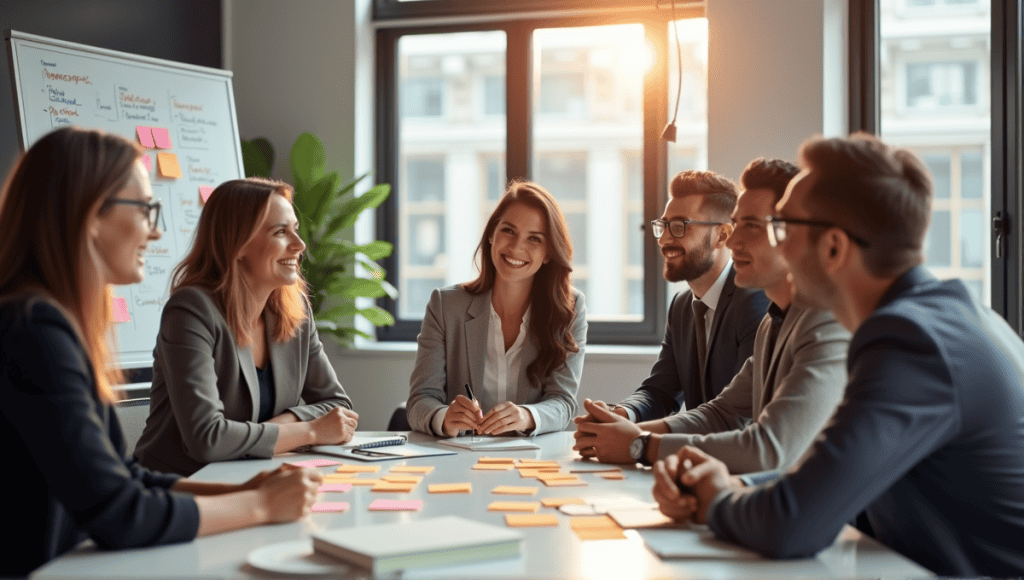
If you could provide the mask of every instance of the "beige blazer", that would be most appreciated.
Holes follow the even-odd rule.
[[[164,307],[154,357],[150,413],[135,453],[142,465],[154,470],[190,475],[208,463],[243,458],[270,458],[278,437],[277,424],[256,422],[259,408],[259,386],[251,349],[238,347],[233,333],[211,295],[199,287],[186,287],[174,292]],[[274,416],[289,410],[302,421],[312,420],[339,406],[351,408],[351,404],[324,352],[310,311],[291,340],[279,344],[272,337],[277,318],[265,311],[264,317],[266,336],[275,389]]]
[[[434,435],[430,423],[434,414],[449,405],[458,394],[465,395],[464,385],[468,383],[479,392],[483,386],[489,331],[490,291],[473,296],[457,285],[433,290],[417,340],[418,346],[415,366],[410,379],[410,393],[407,404],[407,415],[411,427],[415,430]],[[566,429],[578,407],[577,396],[583,367],[587,328],[584,294],[574,290],[575,316],[571,324],[571,331],[579,349],[577,353],[568,352],[566,362],[538,385],[530,384],[525,368],[520,371],[518,384],[509,388],[510,401],[527,409],[532,415],[537,426],[532,435]],[[523,345],[521,359],[526,366],[536,358],[538,349],[531,336]],[[500,401],[481,401],[484,413]]]
[[[659,448],[659,457],[664,458],[686,445],[696,446],[724,462],[732,474],[784,469],[793,464],[806,450],[833,414],[843,397],[847,378],[846,357],[850,336],[829,311],[807,309],[794,304],[790,308],[780,329],[773,352],[767,352],[771,318],[766,314],[757,331],[753,354],[718,397],[690,411],[678,413],[665,419],[672,433],[662,438]],[[733,427],[738,419],[753,419],[746,427],[738,430]]]

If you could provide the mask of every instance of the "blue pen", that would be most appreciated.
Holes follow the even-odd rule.
[[[467,394],[471,401],[476,402],[476,400],[472,390],[468,382],[465,387]],[[474,428],[473,435],[471,441],[475,443],[475,437],[476,431]]]

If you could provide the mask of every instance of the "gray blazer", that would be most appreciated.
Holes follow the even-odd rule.
[[[277,424],[256,422],[259,408],[259,387],[251,349],[237,347],[235,336],[209,292],[196,287],[186,287],[174,292],[164,307],[154,357],[150,415],[136,449],[136,455],[142,465],[154,470],[190,475],[209,462],[251,457],[266,458],[272,457],[278,436]],[[289,410],[302,421],[312,420],[339,406],[351,408],[351,404],[324,352],[310,311],[291,340],[280,344],[272,338],[277,318],[265,311],[264,317],[267,341],[275,387],[274,416]]]
[[[733,474],[787,468],[803,454],[832,415],[843,397],[847,377],[845,365],[850,333],[837,322],[830,311],[808,309],[794,304],[790,307],[779,331],[774,352],[767,351],[772,316],[766,314],[757,331],[753,354],[719,396],[693,410],[668,417],[666,421],[672,433],[663,438],[659,447],[659,457],[664,458],[686,445],[693,445],[722,460]],[[738,430],[733,427],[739,419],[754,419],[747,427]]]
[[[474,387],[483,385],[489,332],[490,291],[474,296],[457,285],[433,290],[417,340],[418,346],[415,366],[410,379],[410,394],[407,404],[408,421],[414,430],[434,434],[430,423],[434,414],[446,407],[460,394],[465,395],[464,387],[467,383]],[[564,430],[575,415],[578,407],[577,396],[583,368],[587,328],[584,294],[574,289],[575,313],[570,329],[580,351],[567,354],[566,362],[538,385],[531,385],[524,367],[514,389],[510,386],[511,402],[524,407],[532,414],[537,426],[532,434]],[[522,359],[527,366],[538,354],[535,340],[531,337],[523,345]],[[489,410],[488,401],[481,401],[484,413]]]

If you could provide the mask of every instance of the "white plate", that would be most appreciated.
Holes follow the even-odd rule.
[[[305,575],[336,575],[349,572],[349,566],[333,558],[314,553],[312,546],[312,540],[306,539],[273,544],[256,549],[249,553],[247,561],[250,565],[260,570],[282,574]]]

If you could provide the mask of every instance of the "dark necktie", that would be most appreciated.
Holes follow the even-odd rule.
[[[700,384],[705,403],[709,398],[709,394],[705,384],[705,373],[707,354],[707,337],[705,319],[706,314],[709,308],[702,302],[698,300],[692,302],[696,335]]]

